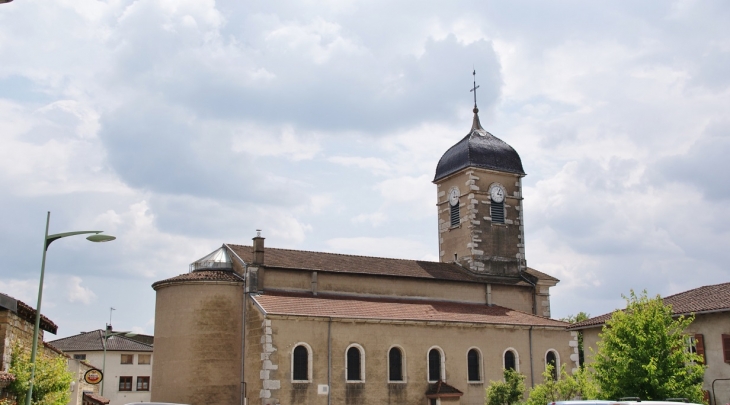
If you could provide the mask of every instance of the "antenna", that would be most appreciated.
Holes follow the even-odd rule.
[[[111,326],[112,322],[112,311],[116,310],[115,308],[111,307],[110,308],[110,315],[109,326]]]

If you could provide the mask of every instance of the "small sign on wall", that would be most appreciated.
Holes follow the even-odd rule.
[[[329,386],[327,385],[322,384],[318,385],[318,394],[321,395],[328,395],[329,393]]]

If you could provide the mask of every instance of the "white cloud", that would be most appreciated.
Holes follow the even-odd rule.
[[[383,257],[409,259],[422,259],[434,256],[424,244],[410,239],[394,237],[356,237],[352,238],[335,238],[327,240],[326,244],[331,252],[359,255],[373,255]],[[374,255],[373,252],[379,252]]]
[[[95,293],[91,289],[81,286],[83,280],[79,277],[73,276],[68,279],[66,284],[67,294],[67,298],[70,303],[79,302],[88,305],[95,301],[97,297]]]
[[[235,135],[232,140],[232,150],[237,153],[243,153],[255,156],[267,156],[282,157],[296,161],[308,159],[312,159],[321,149],[316,136],[303,137],[297,135],[292,127],[286,127],[281,130],[281,133],[278,138],[272,137],[269,131],[259,129],[252,132],[245,130],[241,133]]]

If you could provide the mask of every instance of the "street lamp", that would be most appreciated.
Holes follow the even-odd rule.
[[[103,396],[104,390],[104,383],[106,374],[105,373],[105,364],[107,347],[108,339],[112,337],[122,335],[120,336],[131,337],[136,336],[136,333],[126,332],[115,332],[109,333],[111,325],[107,325],[103,339],[103,353],[102,376],[100,395]]]
[[[32,396],[35,372],[35,364],[41,313],[41,305],[43,288],[46,253],[49,246],[53,241],[66,237],[83,234],[94,234],[86,238],[93,242],[105,242],[117,239],[113,236],[105,235],[100,234],[104,231],[83,231],[69,232],[49,235],[48,232],[50,217],[50,210],[47,214],[47,219],[45,231],[43,254],[37,303],[31,355],[31,371],[29,387],[26,395],[25,402],[26,405],[31,405],[31,400]],[[0,0],[1,2],[8,0]]]

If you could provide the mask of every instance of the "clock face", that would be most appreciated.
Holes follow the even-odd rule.
[[[501,203],[504,201],[505,195],[504,189],[500,186],[495,186],[491,188],[490,194],[491,198],[494,202]]]
[[[449,193],[449,203],[453,206],[457,205],[459,201],[459,197],[460,191],[456,188],[452,188]]]

